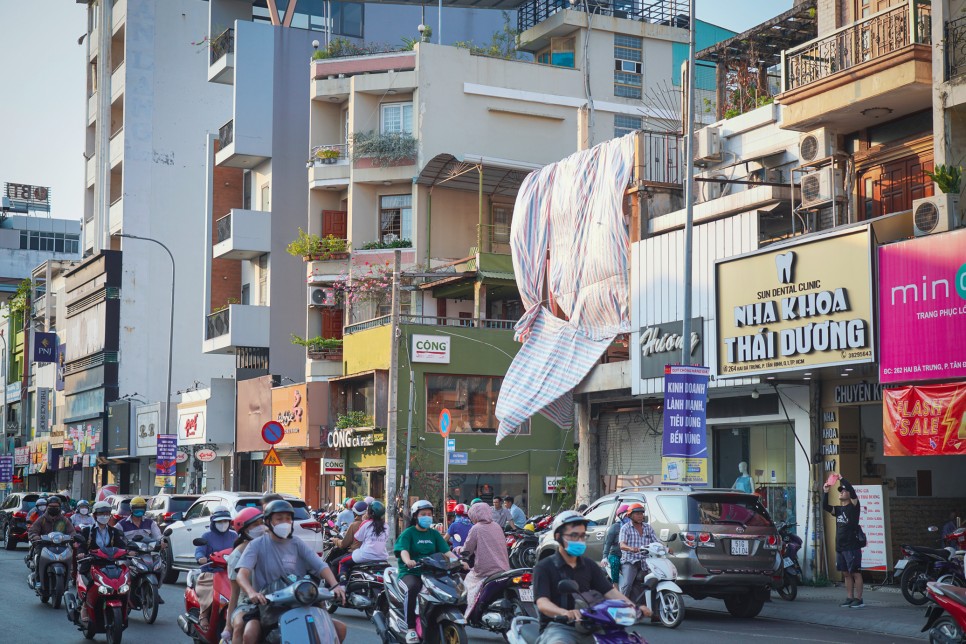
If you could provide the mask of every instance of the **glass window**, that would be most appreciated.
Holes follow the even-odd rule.
[[[551,45],[538,53],[536,58],[538,63],[570,68],[575,68],[575,37],[555,37],[551,39]]]
[[[452,417],[451,433],[475,433],[496,434],[499,422],[495,415],[495,408],[503,379],[499,376],[476,376],[432,374],[426,376],[427,402],[427,432],[438,433],[439,414],[445,408],[450,410]],[[530,431],[528,422],[519,432],[527,435]]]
[[[304,520],[310,518],[307,509],[306,505],[303,501],[292,499],[286,499],[293,507],[295,511],[294,516],[294,520]],[[260,498],[238,500],[235,506],[235,510],[238,511],[250,507],[262,507],[262,502]]]
[[[413,130],[412,123],[412,113],[413,105],[410,101],[406,103],[387,103],[381,105],[381,121],[380,130],[382,134],[397,133],[402,133],[411,134]]]
[[[353,411],[362,412],[373,417],[375,408],[374,381],[372,378],[353,381],[346,385],[346,407],[347,411]]]
[[[614,55],[615,61],[614,84],[614,96],[629,98],[642,98],[642,90],[643,38],[628,35],[616,34],[614,38]]]
[[[657,496],[657,501],[668,522],[682,524],[687,524],[687,497],[682,495],[675,496],[665,495]]]
[[[617,499],[610,499],[601,502],[587,510],[584,515],[588,520],[593,522],[598,525],[607,525],[615,513],[617,506]]]
[[[184,520],[194,519],[203,516],[203,511],[205,507],[205,502],[198,502],[193,505],[184,516]]]
[[[169,512],[184,512],[191,504],[195,499],[192,497],[169,497],[169,506],[167,510]],[[163,500],[161,504],[163,510]]]
[[[727,524],[760,527],[770,527],[772,523],[766,510],[757,499],[737,499],[731,496],[719,496],[711,494],[702,494],[691,497],[691,523],[706,525]]]
[[[642,118],[634,116],[616,114],[614,118],[614,137],[619,138],[642,128]]]
[[[333,32],[339,35],[360,38],[364,36],[364,4],[351,2],[339,2],[337,3],[332,3],[332,14]]]
[[[412,239],[412,210],[411,205],[412,197],[410,193],[406,195],[389,195],[380,197],[380,241],[385,241],[386,235],[395,235],[397,239]]]

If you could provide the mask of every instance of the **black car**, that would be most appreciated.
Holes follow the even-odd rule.
[[[27,515],[34,506],[41,494],[26,492],[15,492],[8,496],[0,507],[0,539],[3,539],[5,550],[15,550],[18,543],[27,541],[27,530],[28,526],[26,521]]]
[[[199,495],[169,494],[158,494],[148,500],[148,506],[145,516],[155,521],[159,526],[162,531],[166,528],[172,516],[177,513],[184,513],[199,497]]]

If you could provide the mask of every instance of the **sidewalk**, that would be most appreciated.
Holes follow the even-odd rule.
[[[798,597],[792,602],[784,601],[774,592],[771,596],[771,601],[765,604],[760,617],[777,620],[835,627],[926,640],[926,634],[919,631],[925,623],[925,606],[914,606],[905,601],[898,588],[894,586],[888,586],[873,590],[866,586],[863,596],[865,607],[860,609],[841,608],[839,604],[845,599],[845,588],[832,586],[821,588],[804,586],[799,588]],[[727,612],[721,600],[709,599],[697,601],[686,597],[686,607],[710,611]]]

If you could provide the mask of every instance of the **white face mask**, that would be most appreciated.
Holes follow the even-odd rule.
[[[275,525],[272,529],[273,533],[280,538],[287,538],[292,532],[294,526],[290,523],[282,523]]]
[[[223,533],[227,531],[230,525],[230,521],[219,521],[214,523],[214,526],[217,531]]]
[[[89,512],[88,508],[81,508],[78,510],[79,514],[86,516]]]
[[[253,540],[262,536],[268,533],[268,528],[263,525],[250,528],[247,532],[249,539]]]
[[[98,523],[102,525],[107,525],[110,520],[110,515],[97,515],[95,518]]]

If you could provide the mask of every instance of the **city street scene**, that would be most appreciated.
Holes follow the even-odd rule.
[[[966,644],[966,266],[966,0],[36,0],[0,3],[0,67],[6,87],[0,118],[0,643],[381,644],[909,643]]]

